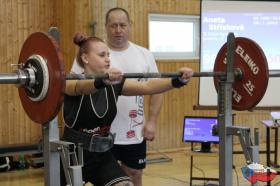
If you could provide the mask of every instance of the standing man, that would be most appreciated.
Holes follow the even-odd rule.
[[[114,121],[111,127],[111,132],[116,133],[115,144],[112,150],[115,156],[121,163],[121,165],[124,170],[131,178],[135,186],[142,186],[142,174],[146,164],[146,140],[152,141],[155,136],[156,122],[162,103],[162,95],[151,95],[148,108],[149,110],[149,117],[145,120],[144,113],[144,96],[132,96],[128,97],[124,96],[119,96],[117,104],[118,112]],[[107,44],[110,49],[111,66],[121,70],[125,73],[131,73],[136,72],[141,73],[154,72],[158,72],[154,57],[148,50],[129,41],[129,37],[131,28],[131,21],[128,13],[125,9],[117,7],[109,10],[106,14],[106,20],[105,24],[107,35]],[[82,73],[75,62],[72,68],[72,72],[77,73]],[[143,79],[139,79],[139,81],[143,81]]]

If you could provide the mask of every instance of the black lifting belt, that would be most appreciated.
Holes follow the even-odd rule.
[[[108,136],[94,135],[89,134],[77,131],[78,130],[71,129],[65,126],[63,138],[64,140],[72,142],[78,144],[78,143],[82,143],[83,144],[83,148],[91,152],[105,152],[112,148],[112,147],[114,143],[115,134],[109,133]]]

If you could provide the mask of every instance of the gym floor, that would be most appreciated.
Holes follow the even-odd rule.
[[[167,156],[173,160],[168,162],[148,164],[146,169],[144,171],[143,186],[159,185],[157,186],[189,186],[190,168],[190,156],[188,155],[191,151],[180,149],[172,152],[156,153],[149,153],[148,159],[160,158],[164,156]],[[30,168],[22,171],[13,171],[5,173],[0,173],[0,186],[16,186],[18,185],[23,186],[44,186],[44,177],[42,168],[36,169]],[[218,158],[215,154],[208,157],[206,156],[200,156],[194,157],[194,163],[193,176],[197,176],[202,177],[206,176],[209,177],[218,177]],[[234,164],[237,172],[233,171],[233,186],[249,186],[251,185],[248,181],[243,178],[240,168],[245,164],[245,160],[242,154],[234,155]],[[193,181],[193,185],[218,184],[218,182],[209,182],[205,183],[204,181]],[[272,186],[280,185],[280,176],[277,176],[271,183]],[[265,154],[260,154],[260,160],[264,165],[266,161]],[[266,185],[266,183],[258,182],[258,186],[262,186]],[[265,149],[264,148],[264,144],[261,145],[261,150]],[[86,186],[93,186],[89,182]],[[235,148],[238,150],[239,147]]]

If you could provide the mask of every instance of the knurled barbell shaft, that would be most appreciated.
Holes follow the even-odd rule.
[[[20,84],[27,81],[29,77],[28,76],[27,74],[19,73],[1,73],[0,76],[0,84]],[[174,73],[124,73],[124,78],[162,78],[179,77],[181,73],[176,72]],[[104,79],[108,78],[108,74],[96,74],[92,75],[78,74],[68,74],[65,79],[68,80],[74,80],[93,79],[97,79],[99,78]],[[219,73],[215,72],[195,72],[193,77],[199,77],[203,76],[206,77],[221,76],[225,74],[223,72]]]
[[[1,73],[0,76],[0,84],[14,84],[23,85],[28,81],[29,75],[25,72],[21,70],[17,71],[19,72],[13,73]],[[179,77],[181,73],[177,72],[166,72],[164,73],[124,73],[124,78],[162,78]],[[108,78],[108,74],[92,74],[88,75],[82,74],[69,74],[64,78],[67,80],[73,80],[94,79],[104,79]],[[194,77],[210,77],[219,76],[223,76],[226,74],[223,72],[194,72]]]
[[[162,73],[124,73],[123,76],[125,78],[163,78],[180,77],[181,75],[181,73],[177,72],[164,72]],[[108,74],[68,74],[65,79],[68,80],[73,80],[92,79],[105,79],[109,77]],[[225,76],[225,72],[194,72],[193,77],[208,77],[221,76]]]
[[[0,84],[11,84],[24,85],[28,80],[29,82],[29,77],[28,73],[22,70],[18,70],[18,72],[12,73],[1,73],[0,76]],[[124,78],[165,78],[178,77],[182,75],[178,72],[166,72],[162,73],[125,73],[123,74]],[[64,78],[67,80],[75,80],[96,79],[105,79],[109,77],[108,74],[92,74],[88,75],[82,74],[69,74]],[[193,76],[196,77],[208,77],[221,76],[225,76],[225,72],[194,72]]]
[[[160,73],[124,73],[123,76],[125,78],[166,78],[179,77],[182,75],[178,72],[164,72]],[[86,74],[88,75],[82,74],[68,74],[65,79],[68,80],[74,80],[93,79],[105,79],[109,77],[108,74]],[[226,72],[194,72],[193,77],[224,77],[226,76]],[[280,77],[280,71],[271,70],[273,71],[269,71],[269,76],[272,77]],[[242,71],[240,70],[235,70],[234,72],[236,77],[241,76],[242,76]]]
[[[24,73],[24,72],[19,70],[18,72],[12,73],[0,73],[0,84],[11,84],[24,85],[26,81],[27,82],[29,78],[28,74]],[[125,73],[123,74],[124,78],[167,78],[178,77],[182,75],[178,72],[164,72],[160,73]],[[96,79],[104,79],[108,78],[108,74],[90,74],[84,75],[86,74],[69,74],[64,78],[67,80],[75,80]],[[226,75],[226,72],[194,72],[193,77],[222,77]],[[269,71],[269,76],[272,77],[280,77],[280,71],[276,71],[272,70],[274,71]],[[235,75],[238,75],[238,71],[237,74]]]

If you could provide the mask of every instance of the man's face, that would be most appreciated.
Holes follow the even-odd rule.
[[[130,32],[130,23],[126,15],[123,11],[119,10],[115,10],[117,11],[112,11],[109,15],[107,24],[106,25],[107,37],[107,41],[110,47],[118,49],[122,49],[126,47],[128,45],[128,41]]]

